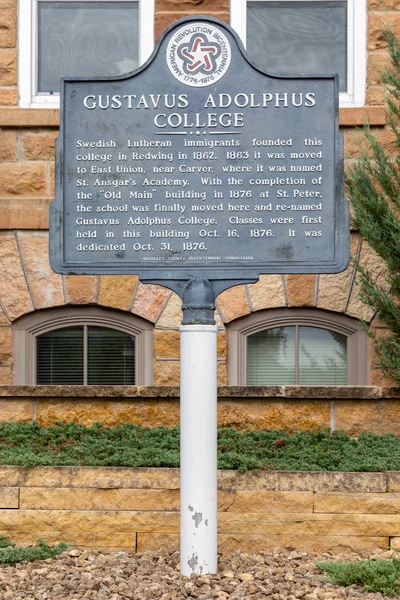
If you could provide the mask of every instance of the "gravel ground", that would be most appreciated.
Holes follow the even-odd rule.
[[[364,600],[376,600],[389,597],[378,593],[364,593],[360,586],[339,587],[324,583],[322,573],[314,564],[319,560],[352,560],[375,557],[387,558],[393,556],[394,552],[381,552],[371,556],[351,554],[334,556],[328,553],[322,555],[291,550],[276,549],[267,553],[254,555],[237,552],[219,557],[218,574],[186,577],[179,574],[179,553],[150,552],[139,554],[130,554],[123,552],[108,554],[75,549],[69,549],[57,558],[33,562],[0,567],[0,600],[24,599],[29,600],[73,600],[86,598],[100,600],[145,600],[155,598],[166,600],[189,598],[222,600],[228,599],[277,600],[340,600],[346,598],[360,598]]]

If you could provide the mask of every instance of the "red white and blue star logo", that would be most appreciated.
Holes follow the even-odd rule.
[[[166,58],[169,69],[176,79],[186,85],[194,87],[202,87],[210,85],[219,80],[228,69],[231,58],[231,51],[229,42],[222,30],[207,22],[199,22],[184,26],[178,29],[171,38],[168,45]]]
[[[201,72],[207,75],[213,73],[217,67],[217,62],[216,60],[221,53],[221,46],[217,43],[210,42],[205,34],[194,34],[188,43],[181,44],[177,50],[178,55],[182,60],[182,65],[185,72],[190,75],[193,75]]]

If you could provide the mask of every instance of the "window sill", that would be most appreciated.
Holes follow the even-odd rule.
[[[400,388],[380,386],[218,386],[218,397],[239,400],[255,398],[275,398],[293,400],[327,399],[344,400],[363,400],[396,399],[400,398]],[[125,398],[172,399],[180,397],[180,386],[76,386],[62,385],[52,386],[2,385],[0,389],[0,398],[19,398],[23,397],[50,398],[76,398],[112,398],[118,401]]]
[[[26,109],[18,107],[0,107],[0,127],[59,127],[59,109],[35,109],[37,108]],[[339,113],[339,118],[340,126],[344,127],[361,126],[368,123],[372,126],[384,126],[386,123],[386,115],[384,107],[376,106],[367,106],[359,108],[340,108]]]

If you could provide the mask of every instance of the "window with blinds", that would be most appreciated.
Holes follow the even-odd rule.
[[[289,385],[293,384],[308,385],[347,385],[347,339],[345,335],[321,328],[294,325],[272,328],[247,336],[247,385]]]
[[[129,334],[119,330],[98,326],[83,325],[62,328],[39,335],[36,339],[36,383],[44,385],[135,385],[135,336]]]

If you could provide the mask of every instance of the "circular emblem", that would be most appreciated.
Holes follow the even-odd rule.
[[[177,80],[186,85],[194,87],[202,87],[211,85],[220,79],[228,69],[231,59],[231,51],[229,41],[223,32],[212,24],[201,22],[189,24],[178,29],[170,39],[167,50],[167,63],[171,72]]]

